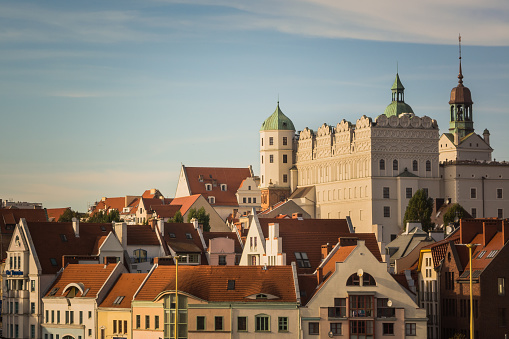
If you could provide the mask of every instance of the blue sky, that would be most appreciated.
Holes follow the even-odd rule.
[[[509,4],[506,0],[473,1],[382,1],[342,2],[333,0],[209,1],[124,1],[1,1],[0,6],[0,138],[0,198],[43,203],[45,207],[68,207],[85,212],[88,204],[103,197],[141,194],[146,189],[158,187],[166,197],[173,197],[181,164],[196,166],[252,167],[258,175],[258,132],[262,121],[273,112],[279,96],[281,110],[291,118],[298,130],[308,127],[315,130],[323,123],[334,125],[344,119],[354,122],[363,114],[375,119],[391,101],[390,91],[398,63],[400,77],[406,89],[405,98],[418,116],[427,115],[437,120],[443,133],[448,127],[448,105],[450,90],[457,85],[458,63],[458,33],[462,34],[462,61],[465,85],[472,91],[474,106],[474,126],[479,133],[488,127],[496,160],[509,160],[508,112],[509,72]]]

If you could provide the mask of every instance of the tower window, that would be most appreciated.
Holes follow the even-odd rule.
[[[393,162],[393,170],[398,170],[398,162],[399,161],[395,160]]]
[[[269,137],[269,145],[273,145],[273,137]]]
[[[261,162],[263,165],[264,161],[264,158],[262,154],[261,158]]]
[[[287,137],[283,137],[283,145],[287,145]]]
[[[383,187],[383,198],[385,199],[389,199],[390,197],[390,188],[388,187]]]
[[[380,170],[385,170],[385,163],[384,159],[381,159],[379,164]]]
[[[431,164],[430,160],[427,160],[426,163],[426,171],[429,172],[431,171]]]
[[[418,164],[417,160],[413,160],[413,171],[418,171]]]
[[[287,163],[287,155],[285,154],[283,154],[283,163]]]
[[[262,147],[264,143],[263,140],[265,139],[261,138],[261,145]]]
[[[272,163],[273,163],[274,157],[275,156],[271,155],[269,157],[269,162]]]
[[[412,188],[410,187],[411,188],[406,188],[406,198],[412,198]]]
[[[288,182],[288,179],[287,174],[283,174],[283,182],[286,183]]]

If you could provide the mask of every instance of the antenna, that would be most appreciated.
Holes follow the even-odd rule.
[[[399,72],[399,64],[397,60],[397,75]]]
[[[461,36],[459,33],[459,58],[461,61]]]

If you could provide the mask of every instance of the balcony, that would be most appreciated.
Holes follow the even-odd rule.
[[[8,296],[9,298],[28,299],[29,297],[29,291],[27,290],[9,290],[8,292]]]

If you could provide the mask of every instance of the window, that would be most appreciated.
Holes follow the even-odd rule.
[[[361,320],[352,320],[354,321],[350,321],[350,330],[351,334],[355,334],[357,338],[373,338],[373,321]]]
[[[218,264],[221,265],[226,265],[226,255],[219,255],[219,260]]]
[[[225,184],[221,184],[220,188],[221,186],[221,191],[227,191],[227,185]]]
[[[54,258],[50,258],[51,265],[53,266],[57,266],[58,265],[56,259]]]
[[[413,171],[418,171],[418,164],[417,160],[413,160],[412,164],[413,166]]]
[[[406,198],[410,199],[411,197],[412,199],[412,188],[408,188],[407,186],[406,191]]]
[[[215,331],[222,331],[223,329],[223,317],[221,316],[216,316],[215,319]]]
[[[329,307],[328,310],[328,316],[333,318],[340,317],[346,317],[346,298],[334,298],[334,307]]]
[[[215,197],[213,196],[209,196],[208,199],[209,204],[215,204]]]
[[[227,286],[227,290],[235,290],[235,280],[233,279],[229,280],[228,281]]]
[[[122,322],[120,319],[118,322],[118,333],[122,333]]]
[[[383,335],[393,335],[394,333],[394,323],[383,323]]]
[[[416,323],[406,323],[405,326],[405,334],[408,336],[415,336],[416,334]]]
[[[83,311],[79,311],[79,324],[83,324]]]
[[[288,178],[287,174],[283,174],[283,182],[286,183],[288,182]]]
[[[287,145],[288,141],[287,143],[287,137],[283,137],[283,145]]]
[[[255,318],[255,331],[258,332],[265,331],[263,332],[270,331],[270,317],[267,315],[256,315]]]
[[[88,313],[88,318],[90,319],[92,317],[92,313],[90,310]]]
[[[51,312],[51,323],[54,323],[55,321],[55,312],[53,309]]]
[[[262,154],[261,158],[261,162],[263,165],[264,161],[264,158]]]
[[[500,296],[504,296],[505,294],[505,278],[498,277],[498,295]]]
[[[497,210],[498,216],[498,218],[503,218],[503,209],[499,209]]]
[[[379,166],[380,170],[385,170],[385,162],[382,158],[379,163]]]
[[[273,145],[274,143],[273,137],[269,137],[269,145]]]
[[[470,193],[471,199],[476,199],[476,188],[471,188]]]
[[[384,206],[383,209],[384,217],[390,217],[390,207],[388,206]]]
[[[278,317],[278,332],[288,332],[288,317]]]
[[[30,306],[31,304],[31,314],[35,314],[35,303],[33,302],[31,302]]]
[[[377,317],[380,318],[388,318],[395,317],[395,309],[391,307],[388,306],[388,298],[377,298]]]
[[[283,154],[283,163],[287,163],[287,155],[285,154]]]
[[[113,320],[113,333],[117,333],[117,321],[115,320]]]
[[[92,329],[88,329],[88,336],[92,336]]]
[[[309,325],[309,335],[319,335],[319,323],[317,322],[310,322]]]
[[[261,146],[265,145],[264,144],[263,140],[265,139],[261,138]]]
[[[272,154],[269,156],[269,162],[272,163],[273,163],[274,157]]]
[[[431,171],[431,162],[432,161],[428,160],[426,162],[426,171],[429,172]]]
[[[148,315],[146,315],[145,320],[145,329],[149,329],[150,327],[150,316]]]
[[[422,189],[424,192],[426,197],[429,197],[429,192],[428,188],[422,188]]]
[[[256,203],[256,197],[253,197],[253,203]]]
[[[360,284],[360,278],[357,273],[353,273],[348,279],[347,282],[347,286],[359,286]]]
[[[141,317],[140,315],[136,315],[136,327],[138,330],[141,326]]]
[[[501,199],[503,198],[503,194],[501,193],[503,193],[502,188],[498,188],[497,191],[497,199]]]
[[[364,273],[362,279],[363,277],[363,286],[376,286],[376,283],[374,279],[370,274],[366,273]]]
[[[248,198],[248,203],[251,203],[251,197]]]
[[[133,258],[135,263],[147,262],[147,251],[142,249],[137,249],[133,251]]]
[[[390,197],[390,188],[388,187],[383,187],[383,198],[385,199],[389,199]]]
[[[246,197],[243,197],[243,203],[246,203]]]
[[[127,320],[124,320],[124,324],[123,328],[124,330],[124,334],[126,334],[128,330],[127,327]]]
[[[471,215],[474,219],[475,218],[477,217],[476,208],[472,208],[471,211]]]
[[[342,333],[342,328],[341,323],[330,323],[330,333],[331,331],[333,335],[341,335]]]
[[[35,290],[35,280],[31,280],[31,292],[34,292]]]
[[[297,261],[298,267],[303,268],[310,268],[311,266],[311,265],[306,252],[295,252],[295,256]]]
[[[498,319],[499,327],[506,327],[507,325],[506,312],[506,308],[499,308],[498,311]]]
[[[373,307],[373,296],[367,295],[351,295],[349,298],[349,304],[350,317],[373,317],[374,310]]]
[[[35,338],[35,325],[32,325],[30,326],[31,330],[31,338]]]
[[[393,170],[398,170],[398,162],[399,161],[395,160],[393,162]]]
[[[70,311],[70,324],[74,324],[74,311]]]
[[[237,316],[237,331],[241,332],[243,331],[247,331],[247,317],[243,316],[239,316],[238,318]]]
[[[210,184],[205,184],[205,187],[206,191],[211,191],[212,189],[212,185]]]
[[[205,330],[205,316],[197,316],[197,330]]]

